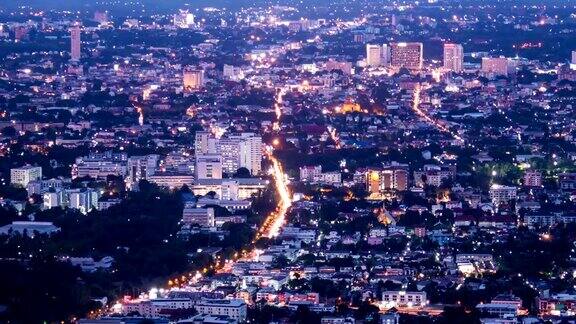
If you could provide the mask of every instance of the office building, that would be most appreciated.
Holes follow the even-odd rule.
[[[446,70],[458,73],[463,70],[463,65],[464,57],[463,46],[459,44],[444,44],[443,59],[444,57],[444,67]]]
[[[148,181],[157,185],[161,187],[172,189],[177,189],[181,188],[185,185],[189,187],[193,184],[194,179],[194,175],[190,173],[166,172],[156,172],[152,175],[147,176]]]
[[[203,227],[214,227],[215,223],[215,217],[214,208],[196,208],[195,203],[189,202],[185,204],[183,211],[182,223],[186,225],[197,225]]]
[[[382,55],[381,64],[385,66],[388,66],[390,63],[390,46],[387,44],[383,44],[382,47]]]
[[[195,195],[204,196],[211,192],[216,193],[216,196],[223,200],[239,200],[250,199],[254,195],[259,193],[267,187],[268,181],[256,178],[236,178],[234,179],[199,179],[195,181],[194,185],[190,188]]]
[[[77,189],[51,190],[43,194],[43,209],[49,209],[57,207],[75,209],[80,211],[81,213],[86,214],[92,210],[98,208],[98,201],[101,195],[99,191],[91,188],[81,188]]]
[[[108,175],[121,176],[125,176],[126,172],[126,165],[128,157],[126,153],[113,153],[109,151],[102,153],[92,153],[87,156],[76,158],[75,162],[72,168],[72,178],[79,178],[88,177],[96,179],[106,179]]]
[[[523,185],[527,187],[538,187],[542,186],[542,173],[538,171],[534,170],[529,170],[524,174],[523,179]]]
[[[154,154],[143,156],[135,156],[128,158],[127,163],[127,183],[137,183],[142,180],[147,180],[150,176],[154,174],[159,161],[159,156]]]
[[[511,61],[507,58],[503,57],[489,58],[491,57],[483,57],[482,60],[481,71],[484,75],[493,76],[508,76],[512,69],[513,69],[513,65]]]
[[[262,155],[263,155],[262,148],[262,138],[252,133],[244,133],[240,135],[241,139],[240,145],[239,154],[240,167],[243,167],[249,170],[252,175],[257,175],[261,173]]]
[[[18,186],[25,187],[32,181],[42,180],[42,168],[28,165],[19,168],[15,168],[10,170],[11,178],[11,184]]]
[[[70,28],[70,31],[71,47],[70,52],[71,60],[74,61],[79,61],[81,57],[81,30],[80,25],[77,23]]]
[[[195,135],[195,152],[196,156],[208,154],[216,154],[218,151],[218,140],[214,137],[212,133],[205,131],[198,131]]]
[[[517,195],[517,187],[499,185],[494,183],[489,190],[489,195],[494,205],[498,206],[503,203],[507,203],[511,200],[516,199]]]
[[[86,214],[92,210],[97,209],[98,205],[98,200],[100,197],[100,193],[94,189],[88,188],[81,189],[74,189],[66,190],[67,197],[68,201],[68,208],[75,209],[79,210],[81,213]]]
[[[366,65],[369,66],[373,67],[377,67],[382,65],[382,47],[379,45],[367,44],[366,47]]]
[[[383,303],[392,307],[401,306],[413,307],[424,306],[428,304],[426,292],[397,291],[386,291],[382,293],[382,303]]]
[[[191,67],[186,67],[183,71],[183,87],[185,92],[189,92],[201,89],[204,83],[204,71],[200,69],[196,69]]]
[[[204,155],[196,155],[195,176],[196,180],[207,179],[222,179],[223,170],[222,165],[222,160],[221,155],[217,154],[208,154]]]
[[[404,68],[408,69],[412,71],[418,71],[422,69],[423,65],[423,43],[391,43],[390,46],[391,63],[392,67],[399,69]]]
[[[262,141],[261,137],[253,133],[243,133],[235,135],[229,135],[218,139],[208,132],[197,132],[195,139],[195,148],[197,160],[204,155],[220,155],[222,166],[222,171],[228,174],[234,174],[240,168],[247,168],[253,176],[261,173],[262,154]]]
[[[247,305],[243,300],[239,299],[210,299],[208,300],[203,300],[196,303],[195,308],[200,314],[215,315],[224,315],[229,317],[240,322],[242,322],[246,319],[247,315]]]

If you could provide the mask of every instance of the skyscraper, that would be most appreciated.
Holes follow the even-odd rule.
[[[382,47],[378,45],[367,44],[366,47],[366,65],[369,66],[376,67],[381,65],[382,57]]]
[[[240,136],[242,137],[242,141],[240,144],[240,167],[245,167],[250,171],[252,175],[258,175],[261,171],[262,155],[262,138],[252,133],[244,133]]]
[[[392,67],[397,68],[406,68],[412,71],[417,71],[422,69],[423,63],[423,43],[390,43],[391,63]]]
[[[388,44],[383,44],[382,47],[381,64],[385,66],[389,65],[390,61],[390,48]]]
[[[203,155],[212,154],[216,154],[218,149],[217,147],[218,141],[210,132],[206,131],[198,131],[195,135],[195,152],[196,156]]]
[[[200,89],[203,85],[204,79],[204,70],[197,69],[190,67],[185,67],[183,73],[183,83],[184,91],[187,92]]]
[[[73,61],[79,61],[81,57],[81,31],[79,23],[75,23],[70,29],[71,48],[70,53],[72,62]]]
[[[449,44],[444,44],[444,52],[443,56],[444,60],[444,69],[455,72],[461,72],[463,69],[463,46],[459,44],[451,44],[447,43]]]

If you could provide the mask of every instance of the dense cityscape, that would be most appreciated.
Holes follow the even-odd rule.
[[[158,324],[309,323],[336,324],[361,323],[482,323],[487,324],[576,323],[576,0],[304,0],[92,1],[17,0],[0,2],[0,323]]]

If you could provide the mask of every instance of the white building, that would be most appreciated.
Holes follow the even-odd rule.
[[[4,235],[25,234],[29,237],[33,237],[36,233],[43,234],[48,234],[50,235],[59,231],[60,231],[60,228],[56,226],[51,222],[43,222],[21,221],[15,221],[10,224],[0,227],[0,235]]]
[[[193,26],[195,22],[195,15],[185,10],[180,10],[178,13],[173,15],[173,25],[179,28],[189,28]]]
[[[208,300],[204,300],[199,302],[195,305],[195,309],[201,314],[216,315],[224,315],[229,317],[240,322],[242,322],[246,319],[247,315],[247,305],[243,300],[239,299],[212,299]]]
[[[182,222],[186,225],[198,225],[202,227],[214,227],[215,223],[215,217],[214,208],[197,208],[194,203],[186,203],[183,211],[183,215]]]
[[[85,177],[89,177],[97,179],[105,179],[109,175],[121,176],[124,177],[126,173],[126,165],[128,157],[126,153],[118,153],[106,152],[104,153],[93,153],[84,157],[79,157],[76,159],[72,169],[72,178]]]
[[[185,185],[190,186],[193,184],[194,179],[194,175],[190,174],[171,173],[165,172],[160,173],[155,173],[154,175],[148,176],[148,181],[157,185],[161,187],[164,187],[172,189],[176,189],[180,188]]]
[[[404,307],[409,307],[424,306],[428,304],[426,292],[420,292],[398,291],[385,291],[382,295],[382,302],[385,306],[390,307],[395,307],[399,306]]]
[[[66,194],[68,195],[68,207],[74,209],[78,209],[81,213],[85,214],[89,212],[94,209],[98,209],[98,200],[101,194],[97,191],[89,188],[83,189],[76,189],[66,190]]]
[[[25,187],[32,181],[42,180],[42,167],[36,167],[27,165],[22,167],[18,168],[11,169],[11,184],[18,186]]]
[[[183,298],[158,298],[160,299],[142,300],[136,300],[125,303],[122,306],[122,313],[126,314],[134,312],[138,312],[141,316],[148,317],[155,317],[159,315],[162,310],[187,309],[193,308],[193,303],[191,299]]]
[[[196,162],[197,161],[207,155],[211,156],[219,155],[221,159],[222,169],[224,173],[232,174],[242,167],[248,169],[252,175],[257,175],[261,173],[261,167],[263,154],[262,137],[252,133],[245,133],[228,135],[221,138],[217,138],[208,132],[197,132],[195,139]]]
[[[494,184],[490,187],[489,192],[490,198],[493,204],[497,206],[503,203],[507,203],[511,200],[516,199],[517,195],[517,187],[498,185],[499,184]]]
[[[100,192],[90,188],[82,188],[80,189],[71,189],[52,191],[45,192],[43,195],[43,208],[48,209],[57,207],[77,209],[82,213],[85,214],[94,209],[98,209],[98,201],[100,197]]]
[[[244,74],[241,68],[230,65],[224,64],[223,69],[223,74],[224,78],[229,79],[227,80],[238,81],[244,79]]]
[[[257,194],[267,187],[268,182],[257,178],[235,178],[233,179],[197,179],[191,189],[195,195],[199,195],[203,196],[211,192],[215,192],[217,197],[223,200],[243,200],[252,198],[252,195]]]
[[[196,164],[195,166],[196,180],[211,179],[222,179],[223,170],[222,161],[221,155],[217,154],[207,154],[205,155],[196,156]]]
[[[218,142],[216,138],[209,132],[205,131],[200,131],[195,133],[195,155],[197,156],[209,154],[216,154],[218,151]]]
[[[444,44],[443,59],[444,57],[444,68],[449,71],[457,72],[461,72],[463,69],[464,55],[463,46],[460,44]]]
[[[126,181],[129,183],[137,183],[142,180],[147,180],[150,176],[154,174],[159,161],[159,156],[155,154],[143,156],[133,156],[127,159],[127,177]]]
[[[322,167],[323,166],[320,165],[316,166],[306,166],[300,167],[299,171],[300,175],[300,181],[306,181],[311,182],[318,178],[322,172]]]
[[[342,177],[341,172],[337,171],[332,171],[334,172],[329,172],[321,173],[319,177],[318,178],[317,182],[321,184],[332,185],[337,186],[341,185],[342,181]]]
[[[41,195],[51,189],[57,190],[61,190],[63,188],[65,181],[64,179],[51,179],[47,180],[40,180],[30,181],[26,187],[27,192],[29,196],[36,194]]]
[[[367,44],[366,47],[366,65],[369,66],[373,67],[377,67],[382,65],[382,47],[379,45]]]
[[[252,175],[257,175],[261,173],[262,155],[263,157],[262,146],[262,138],[251,133],[244,133],[241,135],[242,139],[240,146],[240,166],[248,169]]]
[[[204,84],[204,71],[200,69],[196,69],[191,67],[186,67],[183,71],[183,87],[185,92],[189,92],[201,89]]]

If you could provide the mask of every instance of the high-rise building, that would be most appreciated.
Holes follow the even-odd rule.
[[[444,57],[444,69],[455,72],[461,72],[463,69],[464,54],[463,50],[463,46],[459,44],[444,44],[443,59]]]
[[[71,60],[74,61],[79,61],[81,57],[81,32],[80,25],[77,23],[70,28],[71,47],[70,52]]]
[[[218,141],[213,135],[213,134],[207,131],[198,131],[195,135],[195,152],[196,156],[208,154],[216,154],[218,150]]]
[[[256,175],[261,172],[262,154],[262,138],[252,133],[245,133],[241,135],[242,139],[240,146],[240,166],[248,169],[252,175]]]
[[[241,139],[237,137],[227,137],[221,138],[218,142],[218,151],[220,152],[222,159],[223,171],[228,174],[234,174],[240,167],[240,147]]]
[[[366,44],[366,65],[369,66],[376,67],[381,65],[382,63],[382,47],[379,45]]]
[[[150,176],[154,174],[159,161],[159,156],[154,154],[143,156],[133,156],[128,158],[127,165],[127,183],[137,183],[141,180],[146,180]]]
[[[218,140],[218,151],[222,158],[223,170],[227,173],[232,174],[242,167],[248,169],[253,176],[261,172],[262,152],[262,138],[252,133],[243,133],[239,135],[232,135],[224,137]]]
[[[391,63],[392,67],[397,68],[406,68],[412,71],[417,71],[422,69],[423,65],[423,43],[390,43]]]
[[[42,167],[36,167],[29,165],[27,165],[19,168],[15,168],[10,170],[11,178],[11,184],[20,186],[25,187],[27,186],[29,182],[43,179],[42,178]]]
[[[218,154],[207,154],[205,155],[196,156],[196,164],[195,166],[196,180],[209,179],[222,179],[223,170],[222,169],[222,157]]]
[[[573,52],[572,50],[571,63],[574,65],[576,65],[576,50],[574,50]]]
[[[513,66],[511,62],[508,58],[504,57],[497,57],[493,58],[489,57],[483,57],[482,60],[481,73],[494,76],[508,76]]]
[[[203,85],[204,81],[204,71],[200,69],[196,69],[191,67],[185,67],[183,73],[183,83],[184,91],[188,92],[200,89]]]
[[[220,138],[216,138],[209,132],[201,131],[196,133],[195,142],[195,150],[197,166],[200,159],[218,156],[220,165],[220,172],[232,174],[242,167],[248,169],[253,176],[261,172],[262,154],[262,138],[253,133],[243,133],[235,135],[227,135]]]
[[[382,47],[382,55],[381,64],[385,66],[389,65],[390,61],[390,48],[388,44],[383,44]]]

